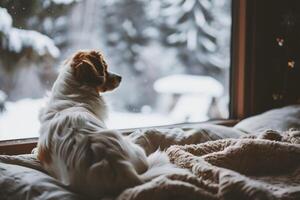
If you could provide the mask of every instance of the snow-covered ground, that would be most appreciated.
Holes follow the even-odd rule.
[[[38,135],[39,124],[38,117],[38,113],[40,108],[44,103],[43,99],[34,100],[30,99],[24,99],[17,102],[8,102],[5,104],[6,110],[0,114],[0,140],[16,139],[23,138],[37,137]]]
[[[206,115],[207,110],[207,106],[203,106],[204,102],[203,101],[199,108],[199,100],[195,99],[192,99],[189,97],[186,103],[178,101],[178,107],[168,114],[152,113],[140,113],[118,112],[113,111],[109,112],[109,118],[106,122],[109,129],[114,129],[137,128],[173,124],[183,122],[186,120],[186,113],[193,114],[198,113],[197,118],[192,117],[193,121],[203,121],[208,119]],[[23,99],[16,102],[6,102],[5,107],[5,111],[2,113],[0,113],[0,140],[5,140],[25,138],[38,137],[38,131],[40,126],[38,118],[38,114],[40,109],[45,103],[45,99]]]
[[[223,92],[223,86],[211,77],[205,77],[186,75],[174,75],[166,78],[159,79],[154,85],[155,90],[160,93],[161,97],[165,97],[165,101],[161,98],[157,100],[158,108],[158,112],[152,112],[150,111],[143,113],[117,112],[110,109],[108,121],[107,119],[106,123],[109,129],[120,129],[146,127],[179,123],[184,122],[191,122],[204,121],[209,119],[209,117],[224,117],[225,115],[213,116],[209,115],[212,104],[213,97],[220,96]],[[40,99],[23,99],[16,102],[6,102],[4,112],[0,113],[0,140],[17,139],[23,138],[38,137],[38,132],[40,125],[38,119],[38,114],[40,109],[45,103],[45,98]],[[220,112],[218,105],[214,105],[214,110]],[[173,105],[171,109],[166,111],[165,107],[168,108]],[[175,93],[177,96],[177,100],[173,98]]]
[[[38,116],[39,110],[45,103],[45,99],[24,99],[17,102],[6,102],[6,111],[0,114],[0,140],[4,140],[25,138],[38,137],[38,132],[40,125],[38,120]],[[165,116],[158,114],[152,114],[130,113],[111,112],[107,124],[108,127],[114,129],[130,128],[137,127],[144,127],[158,125],[164,125],[174,123],[174,121]]]

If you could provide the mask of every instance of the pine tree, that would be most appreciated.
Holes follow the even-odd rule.
[[[193,73],[210,74],[215,73],[220,74],[224,68],[228,68],[229,64],[229,48],[230,32],[228,32],[230,25],[230,15],[228,15],[228,9],[230,9],[230,1],[222,0],[153,0],[152,6],[154,4],[153,12],[158,13],[153,16],[153,20],[160,29],[160,39],[163,44],[168,47],[172,47],[176,49],[179,57],[183,65],[187,67],[189,73]]]
[[[107,56],[112,62],[112,69],[118,67],[118,70],[124,77],[121,87],[118,91],[119,95],[122,96],[122,102],[117,102],[120,104],[114,106],[122,107],[134,112],[139,112],[142,106],[149,101],[151,101],[151,99],[140,98],[149,95],[145,94],[150,91],[144,88],[150,86],[146,80],[147,76],[145,68],[145,63],[142,63],[141,51],[148,43],[150,39],[145,32],[145,31],[149,24],[145,10],[147,2],[142,0],[113,0],[115,1],[105,0],[102,5],[103,32],[101,36],[104,39],[106,48]],[[134,91],[132,90],[139,91],[139,95],[128,95],[128,91]],[[125,79],[132,79],[132,81],[126,81]]]
[[[22,97],[18,94],[12,98],[13,90],[19,86],[16,85],[17,77],[16,72],[22,68],[27,67],[28,69],[38,67],[46,67],[48,70],[39,70],[43,72],[52,70],[52,74],[54,73],[52,67],[60,54],[59,48],[66,46],[66,40],[64,36],[66,29],[67,18],[65,16],[67,12],[76,1],[77,0],[47,0],[43,1],[37,0],[28,0],[24,1],[12,0],[5,0],[0,2],[0,57],[0,89],[1,89],[8,93],[8,97],[11,99],[17,99]],[[36,97],[40,96],[41,88],[40,92],[36,91]],[[49,76],[46,74],[39,74],[40,76]],[[37,76],[38,70],[35,70],[35,76]],[[37,83],[40,84],[38,78],[36,77]],[[44,77],[46,81],[48,77]]]
[[[63,1],[57,0],[48,0],[44,1],[36,0],[21,1],[15,0],[0,1],[1,14],[4,18],[1,23],[6,24],[6,29],[0,28],[0,48],[1,54],[9,57],[15,55],[14,59],[8,59],[11,60],[17,60],[30,50],[39,56],[43,56],[47,54],[53,57],[57,57],[59,55],[59,51],[57,47],[64,47],[66,40],[63,36],[67,21],[65,16],[67,11],[71,8],[70,4],[74,3],[74,0],[67,0]]]
[[[111,52],[112,56],[116,55],[113,60],[117,60],[118,64],[121,65],[131,66],[130,69],[133,74],[137,74],[142,73],[138,65],[138,61],[140,58],[140,51],[147,43],[149,39],[144,32],[148,25],[147,19],[145,15],[145,1],[139,0],[116,0],[114,1],[106,0],[103,5],[104,15],[103,17],[104,21],[104,30],[107,35],[105,39],[110,52]]]

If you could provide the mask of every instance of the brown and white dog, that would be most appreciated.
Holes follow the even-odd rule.
[[[107,130],[104,121],[106,117],[107,113],[106,105],[100,94],[117,88],[121,81],[121,77],[115,74],[108,72],[108,67],[101,53],[94,51],[80,51],[64,62],[62,69],[53,87],[47,105],[41,110],[40,117],[41,126],[38,147],[38,158],[44,167],[50,174],[75,191],[94,197],[98,197],[115,195],[125,189],[142,183],[167,171],[172,171],[172,166],[169,162],[167,157],[164,153],[157,152],[147,158],[146,154],[142,148],[132,142],[126,137],[115,131]]]

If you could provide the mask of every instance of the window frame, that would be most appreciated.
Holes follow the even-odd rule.
[[[33,137],[35,138],[29,138],[10,140],[6,140],[0,141],[0,155],[11,155],[26,154],[30,154],[35,147],[37,147],[38,137]],[[133,132],[138,130],[155,129],[166,129],[177,128],[181,128],[186,131],[191,129],[196,128],[204,124],[211,124],[229,126],[227,127],[233,126],[239,121],[237,120],[233,120],[228,119],[224,120],[213,120],[205,122],[185,123],[176,124],[170,125],[159,126],[155,126],[139,128],[121,129],[117,129],[117,132],[118,131],[124,135],[127,135]]]
[[[249,42],[247,37],[249,37],[249,28],[248,24],[249,20],[248,14],[249,8],[249,1],[245,0],[232,0],[232,20],[231,55],[231,66],[230,89],[230,119],[242,119],[249,115],[249,102],[251,101],[249,85],[248,86],[249,79],[250,81],[248,70],[249,72],[250,65],[247,65],[246,58],[248,59],[249,53],[249,49],[247,45],[249,46]]]
[[[142,129],[171,128],[181,128],[184,130],[188,130],[194,128],[203,124],[212,124],[228,126],[234,126],[239,120],[244,118],[247,114],[247,110],[246,103],[249,103],[248,90],[246,92],[246,82],[249,78],[245,78],[246,71],[248,66],[246,64],[246,41],[247,43],[246,26],[248,22],[246,14],[247,0],[232,0],[232,18],[231,41],[231,55],[230,78],[230,97],[229,112],[230,114],[229,119],[219,120],[210,120],[205,122],[185,123],[176,124],[161,126],[156,126],[139,128],[125,129],[119,129],[117,130],[124,134],[128,134],[134,131]],[[6,140],[0,141],[0,155],[8,155],[27,154],[31,153],[32,149],[37,146],[38,138],[28,138],[12,140]]]

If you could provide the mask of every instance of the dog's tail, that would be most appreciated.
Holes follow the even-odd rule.
[[[166,153],[158,150],[157,151],[149,155],[147,159],[148,161],[149,166],[148,170],[144,173],[140,175],[140,177],[143,182],[147,182],[159,176],[163,175],[174,174],[174,173],[177,174],[185,173],[188,171],[187,170],[179,168],[174,165],[170,162],[168,157]]]

